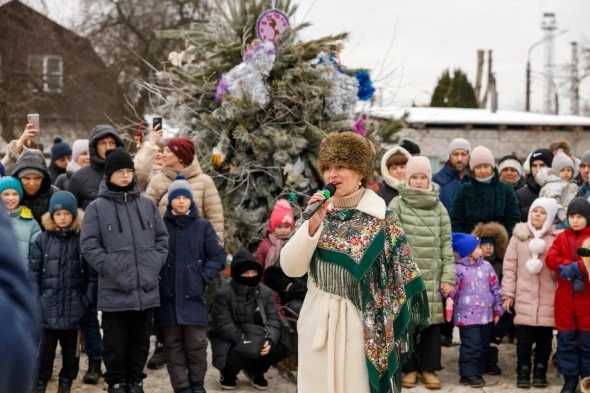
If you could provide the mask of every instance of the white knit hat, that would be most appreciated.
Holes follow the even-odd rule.
[[[455,138],[449,143],[448,148],[448,155],[450,156],[454,150],[464,150],[468,152],[472,151],[471,150],[471,146],[469,142],[465,139],[461,138]]]
[[[530,241],[528,246],[531,257],[527,260],[526,265],[527,270],[532,274],[537,274],[542,270],[543,264],[539,257],[545,251],[546,243],[543,237],[551,227],[553,224],[559,208],[560,207],[555,199],[542,197],[536,199],[531,205],[528,215],[527,225],[529,229],[533,234],[534,238]],[[546,213],[546,218],[542,227],[539,231],[533,227],[531,220],[531,212],[538,207],[542,207]]]
[[[470,169],[473,170],[480,165],[487,164],[493,167],[495,166],[495,160],[493,155],[491,151],[487,148],[483,146],[477,146],[473,151],[470,156],[470,162],[469,160]]]

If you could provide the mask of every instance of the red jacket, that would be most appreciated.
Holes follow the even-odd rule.
[[[568,229],[557,236],[546,257],[545,261],[548,268],[556,272],[558,277],[558,287],[555,294],[555,316],[556,328],[561,331],[572,331],[579,330],[590,331],[590,284],[588,280],[588,272],[584,264],[577,255],[577,248],[581,246],[584,240],[590,236],[590,227],[587,227],[583,230],[578,232]],[[559,269],[560,265],[567,265],[571,263],[576,263],[584,276],[584,290],[580,292],[574,293],[573,288],[570,281],[559,277]]]

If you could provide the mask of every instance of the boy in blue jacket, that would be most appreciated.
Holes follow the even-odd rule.
[[[197,206],[194,202],[190,184],[181,175],[168,187],[169,203],[164,219],[169,235],[169,251],[167,261],[161,271],[159,321],[168,358],[167,365],[172,387],[175,393],[205,393],[204,380],[207,368],[207,340],[208,314],[206,296],[208,283],[215,278],[225,265],[226,256],[213,227],[208,221],[200,217]]]

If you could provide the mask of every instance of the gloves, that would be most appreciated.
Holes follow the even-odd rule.
[[[569,280],[573,280],[577,278],[582,279],[583,277],[581,272],[576,262],[571,262],[570,264],[564,265],[563,264],[559,266],[559,270],[560,276],[563,279]]]

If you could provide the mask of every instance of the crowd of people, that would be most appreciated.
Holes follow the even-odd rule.
[[[280,198],[269,213],[265,236],[254,253],[242,248],[229,257],[224,250],[224,214],[220,196],[213,179],[201,170],[192,140],[181,137],[163,141],[161,131],[152,131],[132,158],[115,128],[105,125],[95,126],[87,140],[75,140],[71,147],[58,137],[53,143],[49,166],[35,142],[38,131],[29,123],[20,138],[9,143],[1,166],[0,199],[14,230],[20,267],[27,272],[41,311],[40,334],[32,392],[44,393],[51,377],[58,342],[63,356],[57,392],[68,393],[78,375],[81,345],[89,358],[83,382],[96,385],[104,375],[110,393],[143,393],[144,368],[167,367],[173,391],[179,393],[204,393],[209,341],[223,390],[237,389],[241,370],[255,389],[268,390],[265,374],[272,365],[296,379],[301,391],[369,392],[380,386],[400,385],[409,390],[422,382],[427,389],[440,389],[441,347],[451,345],[454,326],[459,328],[459,382],[475,388],[485,386],[484,374],[502,374],[497,362],[502,340],[513,337],[517,344],[517,387],[546,387],[555,328],[557,332],[556,364],[564,378],[563,393],[575,393],[579,380],[590,376],[590,285],[587,265],[590,261],[590,150],[577,159],[564,141],[531,152],[523,163],[513,154],[496,159],[489,149],[458,138],[449,143],[447,161],[436,174],[416,143],[406,140],[388,150],[381,159],[379,180],[375,181],[375,150],[369,141],[351,132],[329,134],[320,146],[318,168],[325,182],[335,184],[336,192],[309,220],[298,223],[289,201]],[[327,196],[317,192],[308,203],[324,202]],[[148,362],[151,335],[157,336],[155,350]]]

